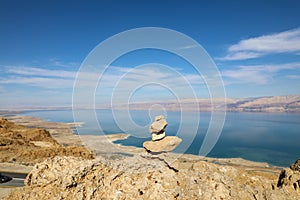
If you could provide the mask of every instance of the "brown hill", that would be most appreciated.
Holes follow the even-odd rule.
[[[22,125],[18,125],[3,118],[0,118],[0,162],[13,162],[30,164],[34,164],[40,162],[49,157],[59,156],[76,156],[86,158],[93,158],[92,154],[86,148],[78,146],[71,146],[65,147],[59,144],[56,140],[52,138],[49,132],[43,129],[37,128],[29,128]]]

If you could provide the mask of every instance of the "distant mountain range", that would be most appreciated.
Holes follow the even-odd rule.
[[[289,96],[272,96],[266,97],[244,98],[232,98],[220,99],[214,99],[213,104],[211,99],[201,99],[203,98],[195,99],[186,99],[178,101],[172,101],[140,102],[125,104],[114,105],[113,108],[116,109],[126,109],[139,110],[158,109],[160,106],[167,110],[181,111],[210,111],[214,110],[216,111],[220,111],[245,112],[300,112],[300,95],[291,95]]]
[[[96,106],[96,109],[118,109],[122,110],[126,109],[137,110],[146,110],[151,109],[155,110],[159,109],[163,109],[171,111],[201,111],[199,112],[208,111],[219,111],[240,112],[300,112],[300,95],[290,95],[288,96],[270,96],[264,97],[242,98],[238,98],[214,99],[213,104],[211,99],[207,98],[190,99],[176,100],[155,101],[141,102],[134,102],[127,104],[116,104],[112,106],[102,105]],[[0,109],[0,115],[9,114],[17,114],[21,112],[33,110],[71,110],[73,107],[65,106],[46,107],[41,106],[37,107],[32,106],[28,106],[23,108],[7,109]],[[75,109],[94,109],[94,107],[81,106]]]

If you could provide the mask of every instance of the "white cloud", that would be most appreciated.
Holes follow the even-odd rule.
[[[273,77],[281,71],[284,70],[295,70],[300,69],[300,62],[296,62],[294,63],[271,65],[264,65],[244,66],[240,66],[236,69],[232,70],[225,70],[221,72],[222,76],[229,79],[231,83],[248,83],[261,85],[259,84],[265,84],[269,83],[269,81],[273,79]],[[294,78],[291,76],[287,77],[290,78]]]
[[[106,89],[110,88],[119,87],[125,90],[133,86],[140,85],[147,82],[151,82],[155,84],[164,84],[171,88],[175,88],[184,87],[188,84],[195,85],[200,85],[204,83],[201,76],[196,74],[184,74],[175,69],[167,67],[164,67],[160,66],[151,66],[136,68],[130,68],[114,66],[110,66],[106,72],[102,76],[99,83],[99,87]],[[55,70],[32,67],[6,66],[2,72],[3,75],[0,79],[0,83],[5,84],[19,84],[43,88],[59,89],[64,88],[73,88],[77,72],[73,71],[59,70]],[[81,77],[81,81],[79,87],[87,88],[88,87],[95,87],[100,76],[95,72],[82,72]]]
[[[226,56],[217,59],[224,60],[240,60],[260,57],[264,55],[270,54],[281,53],[293,53],[299,55],[300,51],[300,28],[296,28],[298,29],[294,29],[286,31],[262,36],[246,39],[240,41],[236,44],[232,45],[228,48],[228,52]]]
[[[216,58],[219,60],[241,60],[245,59],[256,58],[262,55],[260,53],[250,52],[234,52],[236,53],[231,53],[227,55],[226,56],[221,58]]]
[[[74,83],[74,80],[76,76],[76,72],[72,71],[60,70],[53,70],[34,67],[14,66],[5,66],[2,70],[2,75],[0,78],[0,83],[5,84],[19,84],[25,86],[31,86],[43,88],[53,89],[72,88]]]
[[[33,86],[38,87],[51,89],[55,89],[72,88],[73,86],[73,80],[71,79],[62,79],[54,78],[36,77],[8,77],[10,78],[0,79],[0,83],[5,84],[17,84]]]
[[[16,74],[20,75],[33,76],[52,77],[70,78],[74,78],[76,76],[76,72],[72,71],[58,70],[52,70],[39,68],[31,67],[23,67],[7,66],[6,69],[7,67],[6,73]]]
[[[241,82],[245,83],[258,84],[265,84],[269,81],[272,76],[270,74],[262,73],[262,71],[256,68],[248,67],[250,68],[240,67],[239,69],[235,70],[227,70],[222,72],[223,77],[230,78],[231,81],[229,82],[233,83],[237,83],[235,82],[241,83]]]
[[[141,85],[147,82],[157,84],[164,84],[170,87],[179,87],[188,83],[192,85],[198,84],[199,85],[203,84],[203,81],[200,75],[192,74],[184,74],[167,67],[157,66],[149,67],[151,66],[145,66],[147,67],[133,68],[111,67],[109,68],[112,70],[107,73],[103,74],[100,84],[101,87],[116,87],[119,83],[119,86],[125,89],[132,86]]]
[[[49,67],[53,66],[57,67],[68,68],[78,68],[80,65],[80,63],[72,62],[68,62],[68,63],[61,61],[60,60],[56,58],[53,58],[49,60],[50,62]]]
[[[179,48],[179,50],[189,49],[196,48],[199,46],[197,45],[193,44],[191,45],[187,45]]]

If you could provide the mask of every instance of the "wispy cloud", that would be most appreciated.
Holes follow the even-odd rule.
[[[193,45],[188,45],[180,47],[179,50],[190,49],[198,47],[198,45],[192,44]]]
[[[226,83],[241,83],[260,84],[265,84],[269,81],[272,76],[271,74],[267,74],[262,72],[263,71],[256,67],[239,67],[238,69],[234,70],[226,70],[222,72],[223,77],[225,78],[229,78],[229,81],[226,81]]]
[[[300,62],[296,62],[294,63],[271,65],[262,65],[244,66],[240,66],[233,70],[226,70],[222,71],[222,76],[225,78],[229,79],[229,82],[234,83],[247,83],[260,85],[269,83],[273,78],[273,77],[281,71],[286,70],[296,70],[300,69]],[[295,78],[295,76],[286,76],[289,78]]]
[[[170,68],[166,68],[159,66],[145,66],[147,67],[134,68],[110,67],[111,70],[106,74],[103,74],[100,84],[104,87],[115,87],[118,83],[120,88],[121,87],[125,89],[129,87],[140,85],[147,83],[154,83],[158,84],[167,85],[170,87],[179,87],[188,83],[189,84],[194,85],[199,84],[197,85],[203,84],[202,76],[195,74],[191,74],[181,73],[175,70]]]
[[[135,86],[140,86],[146,83],[151,83],[159,85],[165,85],[171,88],[176,88],[185,87],[188,85],[196,85],[198,86],[204,83],[201,76],[196,74],[186,74],[174,69],[161,67],[162,66],[151,66],[139,68],[130,68],[114,66],[110,66],[106,72],[102,76],[99,83],[99,87],[103,89],[112,89],[116,87],[126,90]],[[5,84],[20,84],[24,86],[31,86],[50,89],[54,89],[73,88],[77,73],[76,71],[58,70],[46,69],[34,67],[6,66],[2,72],[3,75],[0,79],[0,83]],[[83,72],[80,87],[95,87],[96,83],[101,76],[94,72]]]
[[[79,68],[80,64],[81,63],[73,62],[64,62],[56,58],[52,58],[48,61],[50,62],[48,66],[50,67],[54,66],[55,67],[70,68]]]
[[[126,68],[112,67],[110,72],[103,75],[97,89],[97,94],[101,99],[103,101],[110,102],[110,97],[115,102],[124,103],[128,102],[131,97],[141,100],[157,99],[170,98],[174,98],[174,94],[178,98],[194,98],[198,94],[200,86],[204,90],[206,90],[205,84],[200,74],[187,74],[165,66],[157,65],[147,65],[135,68]]]
[[[0,79],[0,83],[5,84],[20,84],[24,86],[32,86],[44,88],[60,89],[63,88],[73,88],[74,79],[76,75],[76,71],[56,70],[46,69],[34,67],[16,66],[5,66],[1,71],[2,75]]]
[[[58,70],[52,70],[39,68],[33,67],[21,67],[11,66],[7,66],[6,69],[6,73],[22,75],[31,76],[35,76],[50,77],[54,77],[69,78],[73,78],[76,76],[76,72],[72,71]]]
[[[300,54],[300,28],[296,28],[298,29],[294,29],[282,32],[267,35],[241,40],[237,44],[231,45],[228,49],[227,55],[221,58],[217,58],[220,60],[240,60],[253,58],[257,58],[265,55],[277,53],[292,53],[298,55]]]
[[[60,79],[54,78],[36,77],[11,77],[4,79],[0,79],[0,83],[5,84],[19,84],[23,85],[32,86],[50,89],[57,89],[72,88],[73,86],[73,80],[71,79]]]

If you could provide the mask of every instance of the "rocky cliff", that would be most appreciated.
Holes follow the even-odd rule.
[[[167,162],[172,156],[172,154],[153,155],[145,153],[131,157],[116,155],[110,159],[99,157],[95,160],[85,160],[81,158],[69,157],[60,157],[50,158],[41,163],[37,164],[25,180],[26,187],[18,189],[7,197],[8,200],[21,199],[70,199],[74,200],[79,199],[169,199],[260,199],[280,200],[285,199],[300,199],[300,192],[299,188],[295,188],[293,183],[278,185],[278,174],[266,169],[264,170],[258,170],[248,169],[244,167],[216,164],[183,156],[171,162]],[[295,183],[299,184],[300,180],[294,179]]]
[[[77,156],[91,159],[93,156],[87,148],[79,146],[63,146],[56,141],[50,134],[47,130],[42,129],[38,128],[31,128],[11,122],[4,118],[0,118],[0,162],[14,162],[26,164],[34,164],[43,160],[50,157],[54,157],[58,155],[63,156]]]

